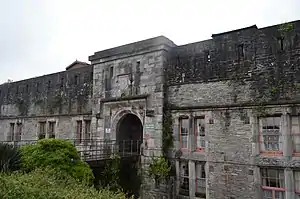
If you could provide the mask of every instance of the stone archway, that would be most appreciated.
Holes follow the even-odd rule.
[[[131,113],[127,113],[120,119],[117,125],[116,134],[116,140],[119,141],[130,141],[128,140],[137,141],[142,141],[143,133],[143,126],[141,120],[136,115]]]

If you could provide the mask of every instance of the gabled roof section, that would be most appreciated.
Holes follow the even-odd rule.
[[[78,65],[79,67],[90,66],[90,64],[88,63],[76,60],[74,62],[65,68],[67,69],[65,70],[70,70],[71,69],[75,66]]]

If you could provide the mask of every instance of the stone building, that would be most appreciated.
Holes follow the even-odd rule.
[[[91,65],[76,61],[63,72],[11,83],[0,85],[0,140],[27,140],[47,137],[68,138],[72,139],[125,140],[143,141],[143,149],[142,156],[160,155],[163,144],[163,122],[167,111],[171,114],[174,142],[174,146],[171,154],[175,161],[176,169],[176,195],[185,198],[235,199],[292,199],[300,198],[300,121],[300,20],[263,28],[253,26],[213,35],[209,40],[178,46],[165,37],[161,36],[97,52],[90,56]]]

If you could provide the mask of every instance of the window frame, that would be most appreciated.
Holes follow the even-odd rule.
[[[190,132],[189,132],[190,130],[189,125],[190,127],[189,123],[190,125],[190,118],[187,116],[180,116],[179,119],[179,135],[180,145],[180,149],[185,151],[189,151],[189,136]],[[182,136],[183,135],[182,132],[182,126],[183,120],[186,120],[188,124],[187,133],[186,135]],[[183,147],[183,139],[181,138],[186,137],[186,147]]]
[[[283,138],[282,123],[282,119],[281,115],[267,115],[269,116],[264,116],[258,117],[258,121],[259,137],[259,148],[260,154],[278,155],[281,156],[283,155]],[[278,118],[279,120],[279,131],[278,135],[274,134],[265,134],[265,136],[278,136],[278,150],[262,149],[265,148],[265,143],[270,143],[270,140],[269,142],[264,140],[263,135],[264,137],[263,130],[264,126],[263,125],[263,121],[264,119],[268,119],[271,118],[273,119],[273,127],[277,126],[276,125],[274,122],[275,118]],[[266,127],[270,126],[272,125],[266,125]],[[272,129],[268,129],[266,130],[270,130]],[[272,140],[271,143],[273,142]],[[262,146],[263,144],[264,146]]]
[[[272,195],[272,199],[276,199],[275,194],[277,193],[275,192],[280,192],[284,195],[286,190],[285,185],[285,178],[284,169],[280,169],[266,168],[261,168],[261,179],[262,185],[261,187],[263,192],[266,191],[271,191]],[[268,174],[268,171],[276,171],[276,179],[275,177],[276,185],[278,182],[279,186],[280,186],[280,181],[284,182],[283,183],[283,187],[272,187],[267,185],[267,184],[270,184],[270,180],[268,179],[271,179]],[[268,181],[268,183],[267,182],[265,186],[264,184],[264,180]],[[264,177],[264,170],[266,174],[267,172],[267,176]],[[282,179],[279,177],[283,176],[283,178]]]
[[[203,189],[206,189],[206,172],[205,168],[206,162],[204,162],[196,161],[195,164],[195,170],[196,174],[195,179],[195,195],[202,194],[206,194],[206,190],[204,193],[200,191],[199,192],[199,187]],[[201,177],[198,176],[198,171],[199,173],[198,169],[199,169],[198,165],[202,167],[200,167],[201,169]],[[198,186],[199,182],[202,182],[203,182],[204,180],[204,186]],[[204,172],[204,176],[203,178],[203,174]],[[203,183],[200,183],[202,184],[203,184]]]
[[[300,156],[300,149],[299,151],[295,151],[297,150],[295,149],[298,144],[300,147],[300,143],[295,143],[295,138],[298,139],[300,139],[300,115],[292,115],[290,118],[291,129],[292,145],[292,155],[295,156]],[[298,122],[297,128],[298,128],[296,133],[293,132],[293,127],[296,125],[293,125],[293,118],[297,117],[295,118],[297,118],[297,122]]]
[[[179,162],[180,166],[180,170],[179,173],[180,177],[179,186],[179,191],[180,195],[189,196],[189,189],[190,187],[189,178],[190,180],[189,175],[189,165],[187,160],[183,160]],[[183,166],[187,167],[183,170]],[[186,186],[188,187],[185,187]]]
[[[55,140],[56,136],[55,129],[56,121],[48,121],[48,126],[49,128],[47,130],[47,138],[54,138]],[[53,136],[55,137],[52,137]]]
[[[37,134],[39,141],[41,139],[45,139],[47,134],[47,127],[46,129],[47,125],[47,122],[45,121],[40,121],[38,124],[38,134]],[[42,136],[41,130],[43,126],[44,132],[44,134],[43,138],[40,138],[41,134]]]
[[[196,116],[194,119],[194,130],[195,142],[196,150],[197,152],[201,152],[205,151],[205,146],[206,142],[205,144],[206,133],[205,116]],[[204,142],[204,146],[198,146],[198,130],[197,126],[198,122],[197,121],[199,120],[203,120],[204,130],[204,136],[199,136],[200,138],[200,144],[203,140]]]
[[[296,176],[295,173],[298,172],[299,172],[299,178],[300,176],[300,170],[294,170],[293,172],[294,184],[294,188],[295,194],[300,196],[300,177],[299,180],[296,180]],[[299,187],[297,190],[296,183],[297,185],[296,181],[298,181]]]

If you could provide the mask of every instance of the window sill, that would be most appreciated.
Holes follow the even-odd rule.
[[[194,151],[198,152],[205,152],[205,148],[199,148]]]
[[[293,151],[292,156],[296,157],[300,157],[300,152],[294,152]],[[299,191],[299,193],[300,193],[300,192]]]
[[[287,190],[284,188],[274,187],[262,186],[262,189],[267,190],[271,190],[283,192]]]
[[[180,150],[183,152],[191,152],[191,150],[187,148],[181,148]]]
[[[281,151],[261,151],[260,153],[261,155],[274,156],[283,156],[283,152]]]

